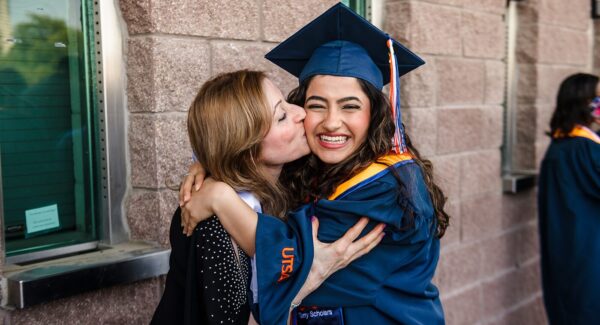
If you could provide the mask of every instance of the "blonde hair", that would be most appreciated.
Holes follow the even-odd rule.
[[[269,182],[259,165],[260,145],[271,127],[273,116],[262,87],[266,75],[259,71],[241,70],[218,75],[205,83],[199,91],[189,110],[187,123],[188,133],[193,150],[198,160],[212,177],[228,184],[238,191],[246,190],[257,196],[261,203],[264,212],[284,218],[288,203],[288,194],[278,181],[274,184]]]

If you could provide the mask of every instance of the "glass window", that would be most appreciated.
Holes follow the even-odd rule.
[[[343,0],[342,3],[343,3],[352,9],[359,14],[367,19],[369,19],[368,15],[367,14],[367,0]]]
[[[98,176],[96,170],[98,128],[93,53],[93,23],[91,10],[83,0],[0,0],[0,163],[2,181],[3,209],[5,248],[8,257],[54,248],[93,242],[97,240],[95,215],[97,211]]]

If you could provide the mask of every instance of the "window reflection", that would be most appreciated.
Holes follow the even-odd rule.
[[[78,1],[62,1],[0,0],[0,126],[0,157],[2,173],[5,237],[8,256],[44,248],[94,240],[93,208],[92,139],[93,124],[90,118],[93,114],[87,83],[92,82],[86,76],[84,36],[82,32],[81,5]]]

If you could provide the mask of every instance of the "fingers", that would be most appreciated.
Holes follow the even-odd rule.
[[[187,228],[186,228],[188,217],[189,217],[187,209],[183,208],[181,208],[181,225],[183,233],[185,233],[187,232]]]
[[[312,224],[312,228],[313,242],[317,242],[318,240],[317,236],[318,234],[319,222],[317,217],[316,216],[312,216],[311,219]]]
[[[183,207],[182,210],[182,225],[183,229],[182,232],[187,236],[191,236],[193,230],[195,226],[195,223],[192,216],[191,215],[190,211],[185,207]]]
[[[184,179],[181,188],[180,186],[179,197],[179,205],[182,206],[190,200],[192,187],[194,184],[195,178],[193,174],[187,174]]]
[[[376,236],[374,240],[368,243],[368,245],[354,253],[349,260],[348,263],[350,263],[368,253],[382,241],[386,233],[382,232]]]
[[[365,217],[362,217],[359,221],[346,232],[338,241],[342,243],[342,244],[349,245],[356,240],[361,233],[369,222],[369,219]]]
[[[186,236],[191,236],[193,228],[190,227],[192,227],[191,218],[188,218],[188,220],[186,224],[186,225],[185,229],[186,228],[185,232]]]
[[[380,243],[384,235],[383,231],[386,225],[382,223],[373,228],[368,234],[355,241],[351,241],[351,238],[355,239],[365,227],[365,223],[368,222],[368,218],[363,218],[348,230],[344,236],[326,247],[333,249],[334,255],[331,257],[336,261],[329,272],[333,273],[340,269],[345,267],[350,263],[369,252]]]
[[[187,214],[185,229],[184,227],[184,232],[187,236],[191,236],[194,230],[200,221],[193,217],[189,211]]]
[[[364,236],[358,241],[356,242],[362,242],[360,241],[366,242],[370,242],[376,239],[378,235],[380,235],[382,233],[386,226],[386,224],[382,223],[380,223],[374,228],[366,235]]]
[[[194,182],[195,186],[194,187],[195,191],[198,191],[201,187],[206,177],[206,172],[202,166],[198,165],[199,167],[197,168],[199,168],[196,172],[194,176]]]
[[[191,214],[187,219],[186,226],[186,234],[187,236],[191,236],[194,228],[195,226],[195,224],[192,217],[191,218]]]
[[[191,165],[189,170],[189,174],[193,176],[192,178],[193,178],[192,182],[194,186],[195,191],[199,190],[206,176],[206,171],[202,165],[198,162],[195,162],[195,163]]]
[[[179,193],[179,201],[180,207],[184,205],[191,199],[192,187],[195,191],[199,190],[206,177],[206,171],[200,163],[196,162],[189,167],[188,172],[182,182]]]
[[[351,244],[348,248],[348,255],[351,256],[351,260],[348,263],[365,254],[371,251],[382,239],[385,234],[383,231],[386,225],[381,223],[360,239]]]

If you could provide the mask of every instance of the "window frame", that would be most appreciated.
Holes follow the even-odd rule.
[[[30,252],[6,257],[5,235],[2,235],[3,257],[5,264],[15,264],[53,258],[75,253],[94,250],[103,245],[113,245],[129,241],[129,236],[125,223],[123,202],[127,188],[126,141],[125,122],[126,118],[125,105],[123,54],[122,43],[123,36],[115,5],[111,2],[95,0],[81,0],[82,6],[86,7],[82,17],[82,33],[90,45],[83,57],[87,71],[81,73],[92,80],[86,86],[91,87],[89,100],[95,101],[92,113],[93,123],[97,129],[95,133],[98,138],[95,142],[94,171],[96,182],[94,198],[97,205],[95,222],[97,240]],[[4,203],[3,190],[0,182],[0,221],[4,232]],[[87,188],[85,195],[90,195]],[[3,176],[0,170],[0,181]]]
[[[342,0],[342,3],[346,5],[360,15],[366,19],[366,20],[371,21],[372,16],[371,9],[371,1],[373,0]]]
[[[525,169],[515,163],[515,149],[518,145],[517,133],[518,107],[517,95],[518,89],[518,71],[519,65],[517,57],[517,47],[519,31],[519,16],[518,3],[521,0],[508,0],[505,14],[506,24],[506,75],[505,96],[503,106],[503,136],[501,148],[502,191],[505,193],[516,194],[531,189],[537,185],[537,171],[533,169]]]

